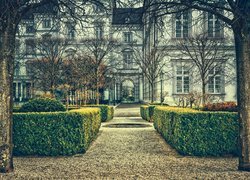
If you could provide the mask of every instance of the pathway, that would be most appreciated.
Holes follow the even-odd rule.
[[[60,157],[56,158],[48,157],[20,157],[14,158],[15,168],[15,172],[7,175],[0,175],[0,179],[32,179],[36,178],[47,179],[250,179],[250,173],[237,171],[237,166],[238,162],[237,158],[227,157],[229,158],[208,158],[186,157],[179,155],[157,134],[152,125],[138,117],[116,117],[111,122],[103,123],[98,137],[91,146],[86,154],[80,154],[73,157]],[[115,109],[118,112],[126,114],[131,110],[127,107],[122,106]],[[123,125],[128,124],[137,124],[128,128],[118,128],[118,123]],[[138,124],[148,125],[148,127],[138,128]]]

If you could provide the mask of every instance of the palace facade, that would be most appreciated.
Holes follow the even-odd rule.
[[[84,53],[88,50],[81,44],[84,39],[95,38],[116,39],[119,44],[105,56],[105,62],[111,69],[107,74],[107,78],[110,82],[102,90],[102,99],[111,102],[117,101],[130,102],[148,102],[153,101],[171,104],[177,104],[184,100],[194,96],[198,97],[204,89],[208,97],[212,101],[236,101],[236,87],[235,58],[232,32],[221,22],[214,16],[203,12],[193,11],[188,11],[171,15],[161,16],[153,11],[153,6],[151,11],[145,11],[142,6],[147,2],[124,1],[124,4],[115,4],[111,1],[106,4],[108,8],[90,4],[86,5],[84,14],[81,23],[57,10],[51,6],[41,9],[36,9],[31,13],[27,14],[22,20],[19,26],[19,30],[17,36],[17,48],[15,70],[15,75],[13,87],[14,97],[15,102],[22,102],[42,93],[37,82],[32,79],[28,70],[27,62],[37,58],[42,58],[34,46],[34,39],[38,39],[47,36],[62,38],[66,38],[68,42],[63,53],[63,58],[68,58],[77,53]],[[202,84],[201,69],[206,70]],[[90,92],[89,96],[90,100],[95,98],[94,94]],[[198,64],[208,59],[208,64]],[[71,92],[72,100],[75,95],[74,92]],[[140,61],[146,62],[142,65]],[[149,75],[145,75],[146,71]]]

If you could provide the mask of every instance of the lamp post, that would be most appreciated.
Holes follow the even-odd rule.
[[[160,97],[160,102],[162,106],[163,102],[163,78],[164,74],[161,70],[160,75],[160,79],[161,87],[161,91],[160,94],[161,92]]]

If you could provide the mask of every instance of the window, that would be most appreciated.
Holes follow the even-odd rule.
[[[208,37],[221,37],[222,35],[222,28],[221,23],[215,15],[208,13],[207,26],[208,33]]]
[[[34,33],[34,29],[35,31],[34,26],[33,24],[26,24],[26,33]]]
[[[14,74],[15,76],[19,76],[20,74],[20,63],[18,61],[16,64],[15,62],[15,66],[14,69],[15,67]]]
[[[45,28],[51,28],[51,20],[49,19],[44,19],[42,23],[42,27]]]
[[[30,39],[28,39],[25,41],[26,49],[26,53],[27,55],[31,55],[34,54],[34,49],[35,43],[34,45],[34,40]]]
[[[132,51],[126,51],[128,52],[123,52],[124,66],[124,68],[132,68],[133,66],[133,55]]]
[[[132,32],[124,32],[124,41],[125,43],[129,43],[132,42]]]
[[[130,18],[128,17],[125,18],[125,23],[130,23]]]
[[[69,24],[67,28],[67,35],[69,39],[74,39],[75,37],[75,27],[73,25]]]
[[[190,19],[190,13],[187,11],[183,11],[185,12],[177,13],[175,16],[175,37],[178,38],[184,38],[189,36]]]
[[[103,26],[100,24],[99,24],[95,26],[95,35],[97,39],[102,39],[103,37]]]
[[[216,67],[214,68],[209,71],[208,80],[208,93],[221,93],[222,91],[222,81],[221,72],[221,68]]]
[[[176,92],[179,93],[189,93],[190,85],[189,69],[188,66],[186,66],[178,65],[176,68]]]

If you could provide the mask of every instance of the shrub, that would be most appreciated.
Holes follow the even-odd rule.
[[[224,111],[237,112],[237,104],[234,102],[222,102],[220,103],[206,104],[203,108],[204,111]]]
[[[155,105],[144,105],[140,107],[140,112],[142,119],[147,120],[145,121],[153,122],[153,118],[154,110],[157,105],[157,104]],[[169,105],[164,105],[164,107],[167,106]]]
[[[147,105],[149,106],[144,105],[140,107],[140,112],[142,119],[147,120],[145,121],[153,122],[153,118],[154,110],[156,106],[157,105]]]
[[[20,107],[14,106],[13,108],[13,112],[19,112]]]
[[[101,121],[104,122],[108,121],[112,119],[113,119],[114,113],[114,108],[113,106],[103,105],[88,105],[84,107],[96,107],[100,108],[101,117]]]
[[[19,110],[19,112],[49,112],[62,111],[66,111],[66,110],[62,103],[54,99],[46,98],[38,98],[31,100],[23,105]]]
[[[86,151],[89,146],[91,142],[96,136],[98,132],[101,123],[100,116],[100,109],[95,108],[84,109],[76,110],[68,112],[54,112],[32,113],[18,113],[13,115],[13,135],[14,147],[13,151],[14,155],[46,155],[50,156],[65,155],[72,155],[78,153],[82,153]]]
[[[140,114],[142,118],[142,119],[147,120],[149,119],[149,115],[148,106],[147,105],[144,105],[140,106]]]
[[[154,125],[157,130],[171,146],[172,146],[180,153],[184,155],[210,156],[218,156],[226,154],[238,154],[237,144],[238,140],[238,131],[239,125],[237,119],[237,113],[225,112],[203,112],[190,109],[176,108],[168,108],[156,107],[154,114]]]

